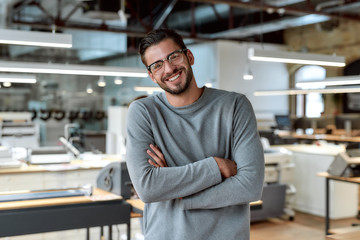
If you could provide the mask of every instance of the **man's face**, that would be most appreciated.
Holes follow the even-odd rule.
[[[167,60],[163,61],[163,66],[157,71],[148,72],[151,79],[161,87],[162,89],[171,94],[177,95],[183,93],[189,88],[190,84],[193,79],[193,74],[191,66],[194,62],[194,58],[190,50],[185,51],[187,52],[181,52],[182,61],[175,64],[171,63]],[[171,39],[166,39],[158,44],[150,47],[146,50],[145,55],[145,59],[148,66],[157,61],[167,59],[168,55],[174,52],[174,51],[181,50],[179,46]]]

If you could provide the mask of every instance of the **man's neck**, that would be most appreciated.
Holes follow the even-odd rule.
[[[181,107],[189,105],[193,103],[198,100],[203,93],[204,89],[205,88],[201,88],[195,87],[197,88],[190,88],[186,91],[180,94],[176,95],[166,92],[165,93],[168,101],[172,106],[177,107]]]

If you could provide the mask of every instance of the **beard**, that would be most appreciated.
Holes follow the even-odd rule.
[[[193,77],[193,73],[191,68],[186,69],[185,67],[175,69],[171,74],[166,75],[162,80],[158,81],[157,82],[160,88],[169,93],[175,95],[179,95],[186,91],[189,87]],[[180,71],[182,71],[186,74],[186,78],[184,83],[182,82],[176,85],[175,87],[171,88],[166,85],[165,80],[167,78],[173,74],[175,74]]]

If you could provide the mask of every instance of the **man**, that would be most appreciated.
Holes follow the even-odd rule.
[[[161,29],[150,32],[140,43],[139,50],[142,61],[147,68],[150,78],[162,88],[165,92],[135,101],[129,106],[127,132],[127,164],[132,182],[140,198],[145,202],[144,219],[144,234],[146,240],[249,240],[250,218],[249,202],[260,199],[263,185],[264,169],[264,161],[263,150],[258,136],[255,116],[247,98],[241,94],[208,88],[198,88],[191,67],[194,63],[194,57],[191,51],[187,49],[181,37],[173,30]]]

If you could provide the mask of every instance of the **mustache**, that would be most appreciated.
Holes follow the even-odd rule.
[[[168,74],[164,76],[162,80],[164,81],[172,75],[177,73],[182,70],[186,70],[185,69],[184,67],[180,67],[180,68],[173,69],[175,70],[173,72]]]

